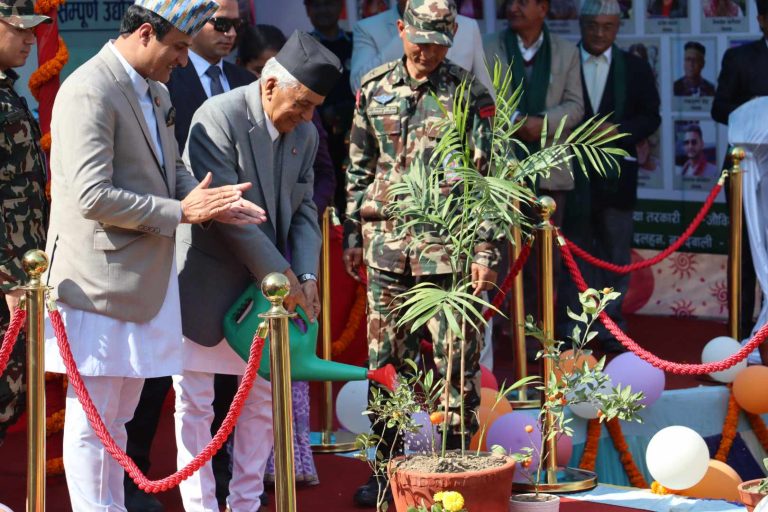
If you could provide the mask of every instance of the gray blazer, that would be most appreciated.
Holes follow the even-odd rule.
[[[317,273],[321,239],[313,197],[313,164],[318,144],[318,133],[311,122],[304,122],[291,132],[282,135],[282,168],[277,173],[273,166],[273,144],[267,130],[261,99],[260,80],[251,84],[208,99],[196,112],[192,120],[184,160],[197,177],[201,177],[210,170],[213,174],[213,186],[249,182],[254,184],[243,196],[265,209],[268,219],[264,224],[239,226],[216,223],[180,227],[176,249],[180,288],[183,332],[190,339],[204,346],[214,346],[223,338],[222,321],[227,310],[252,281],[258,282],[271,272],[282,272],[290,267],[297,275],[310,272]],[[280,183],[275,183],[275,174],[280,175]]]
[[[563,117],[567,116],[563,137],[567,136],[582,120],[584,113],[584,103],[581,82],[581,73],[579,52],[575,44],[550,33],[551,52],[550,81],[545,101],[546,110],[540,114],[547,116],[549,143],[554,135]],[[504,70],[511,64],[505,45],[504,30],[490,34],[484,39],[484,48],[488,65],[492,67],[497,57]],[[573,178],[570,172],[553,170],[549,178],[540,180],[540,188],[546,190],[571,190],[574,185]]]
[[[180,160],[173,130],[170,97],[165,87],[150,79],[149,90],[153,101],[165,166],[161,166],[130,79],[117,57],[106,45],[100,52],[72,73],[62,85],[55,100],[52,117],[51,181],[52,209],[46,249],[51,259],[48,280],[58,298],[74,308],[99,313],[122,321],[147,322],[158,313],[166,295],[174,252],[174,235],[181,217],[180,200],[198,184]]]

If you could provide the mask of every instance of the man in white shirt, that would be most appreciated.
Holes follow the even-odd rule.
[[[218,10],[193,38],[188,55],[190,60],[186,66],[174,68],[167,85],[175,112],[174,130],[180,153],[183,153],[192,116],[207,98],[253,82],[256,78],[252,73],[223,60],[233,49],[241,23],[237,0],[216,0],[219,6]],[[171,377],[146,378],[135,416],[126,426],[128,437],[127,452],[145,474],[150,468],[150,449],[159,421],[165,398],[171,387]],[[235,376],[220,375],[216,377],[216,390],[214,403],[215,417],[211,429],[218,430],[238,385]],[[153,495],[141,491],[127,475],[125,481],[125,499],[128,512],[162,512],[163,506]],[[229,467],[230,462],[226,448],[222,448],[214,457],[212,462],[219,502],[223,503],[228,493]],[[207,465],[201,472],[211,471]]]
[[[362,77],[371,70],[384,63],[399,59],[403,54],[403,47],[397,31],[397,20],[401,19],[407,0],[398,0],[388,11],[363,19],[356,23],[353,29],[353,50],[352,54],[350,84],[353,91],[357,91],[360,87]],[[473,19],[457,14],[456,21],[458,27],[454,37],[454,43],[447,55],[448,60],[470,72],[493,94],[491,78],[484,62],[482,40],[477,22]]]
[[[219,7],[211,0],[191,0],[183,4],[169,0],[139,0],[125,11],[118,40],[108,42],[99,53],[71,74],[59,91],[53,109],[51,128],[53,143],[51,152],[52,206],[47,249],[51,259],[47,278],[58,301],[77,368],[105,425],[120,448],[126,444],[125,423],[132,417],[145,378],[174,374],[180,372],[182,343],[180,305],[174,257],[175,231],[179,225],[215,221],[238,224],[259,224],[266,220],[263,210],[241,196],[252,184],[233,185],[212,189],[210,173],[200,184],[181,162],[173,132],[175,113],[164,85],[174,67],[185,65],[192,37]],[[72,387],[67,389],[63,458],[72,509],[81,512],[123,511],[123,469],[109,455],[89,423]],[[46,330],[46,370],[63,373],[65,368],[49,323]]]

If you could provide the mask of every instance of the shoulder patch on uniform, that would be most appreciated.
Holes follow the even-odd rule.
[[[361,82],[361,86],[372,80],[381,76],[395,67],[401,60],[395,60],[390,62],[383,64],[373,69],[364,75],[363,76]]]

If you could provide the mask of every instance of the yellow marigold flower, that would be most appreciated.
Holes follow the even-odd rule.
[[[433,501],[436,502],[442,502],[444,494],[444,492],[437,492],[433,497]]]
[[[462,495],[458,492],[451,491],[447,491],[442,493],[442,501],[444,509],[448,512],[458,512],[462,510],[464,506],[464,500]]]

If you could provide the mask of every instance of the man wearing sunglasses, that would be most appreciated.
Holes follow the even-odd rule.
[[[216,0],[220,8],[193,38],[189,52],[189,61],[186,67],[174,67],[168,87],[175,112],[175,136],[182,154],[193,115],[208,97],[254,82],[255,76],[235,65],[223,60],[233,49],[241,23],[237,0]],[[148,471],[150,464],[150,449],[158,424],[164,400],[172,384],[170,376],[146,379],[134,417],[126,426],[128,436],[127,451],[143,471]],[[229,459],[226,449],[222,449],[215,455],[211,465],[207,465],[182,485],[182,490],[192,485],[202,485],[199,480],[216,479],[216,497],[222,504],[228,495]],[[130,478],[125,478],[126,507],[129,512],[160,512],[164,509],[156,496],[141,491]],[[217,375],[214,408],[216,412],[213,429],[217,429],[228,409],[237,387],[236,377],[232,375]]]

